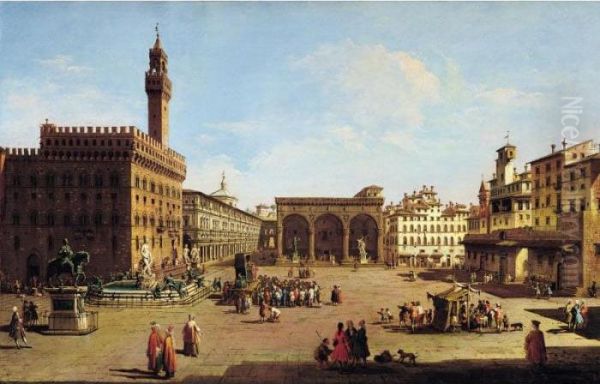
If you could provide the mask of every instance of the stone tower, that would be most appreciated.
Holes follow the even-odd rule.
[[[496,168],[497,186],[503,186],[512,183],[514,180],[515,174],[514,161],[516,158],[517,153],[516,146],[507,143],[506,145],[497,150],[498,156],[496,160]]]
[[[153,47],[149,51],[149,68],[145,75],[145,88],[148,98],[148,132],[150,136],[165,146],[168,146],[169,130],[169,102],[171,97],[172,87],[171,81],[168,77],[168,58],[162,47],[157,27],[156,40]]]

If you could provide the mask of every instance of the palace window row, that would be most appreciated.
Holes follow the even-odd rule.
[[[62,223],[65,226],[70,226],[75,222],[79,225],[86,226],[93,222],[97,226],[106,224],[104,217],[102,212],[96,212],[93,216],[86,214],[81,214],[76,217],[76,221],[73,220],[73,216],[70,214],[63,214]],[[47,213],[44,215],[36,211],[31,211],[28,216],[28,224],[34,226],[46,225],[51,226],[57,225],[58,223],[55,213],[51,212]],[[17,211],[12,214],[12,225],[21,225],[22,221],[21,216]],[[110,224],[117,225],[120,223],[120,216],[116,213],[112,213]]]

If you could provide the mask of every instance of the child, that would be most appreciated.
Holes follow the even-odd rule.
[[[385,313],[386,313],[387,321],[387,322],[391,322],[389,321],[393,320],[393,315],[389,308],[386,308]]]
[[[259,314],[261,323],[264,323],[266,315],[266,309],[267,311],[266,304],[263,302],[265,301],[261,301],[259,308]]]
[[[504,331],[509,331],[509,327],[510,323],[509,324],[509,319],[506,313],[505,313],[503,317],[503,327]]]
[[[329,355],[333,352],[329,347],[329,339],[325,337],[322,341],[320,345],[316,348],[314,353],[314,357],[317,362],[319,368],[327,368],[329,361]]]

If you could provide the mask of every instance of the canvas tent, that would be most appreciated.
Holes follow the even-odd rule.
[[[443,332],[447,331],[450,326],[451,317],[454,313],[458,317],[461,303],[466,303],[468,308],[469,294],[472,293],[480,294],[480,291],[465,285],[455,283],[454,286],[443,292],[434,295],[427,292],[428,299],[433,299],[434,310],[433,327]]]

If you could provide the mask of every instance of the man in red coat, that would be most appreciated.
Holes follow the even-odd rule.
[[[148,365],[148,369],[152,371],[156,374],[158,374],[162,367],[162,347],[163,341],[160,335],[159,330],[159,325],[152,321],[151,326],[151,333],[149,337],[147,349]]]
[[[547,358],[545,342],[543,332],[539,330],[540,322],[536,320],[532,320],[532,329],[526,337],[525,342],[526,357],[529,362],[533,364],[537,368],[543,366],[547,362]]]
[[[167,330],[167,333],[163,343],[163,369],[166,373],[166,378],[170,378],[174,377],[176,368],[176,355],[174,338],[173,336],[174,326],[170,325]]]

